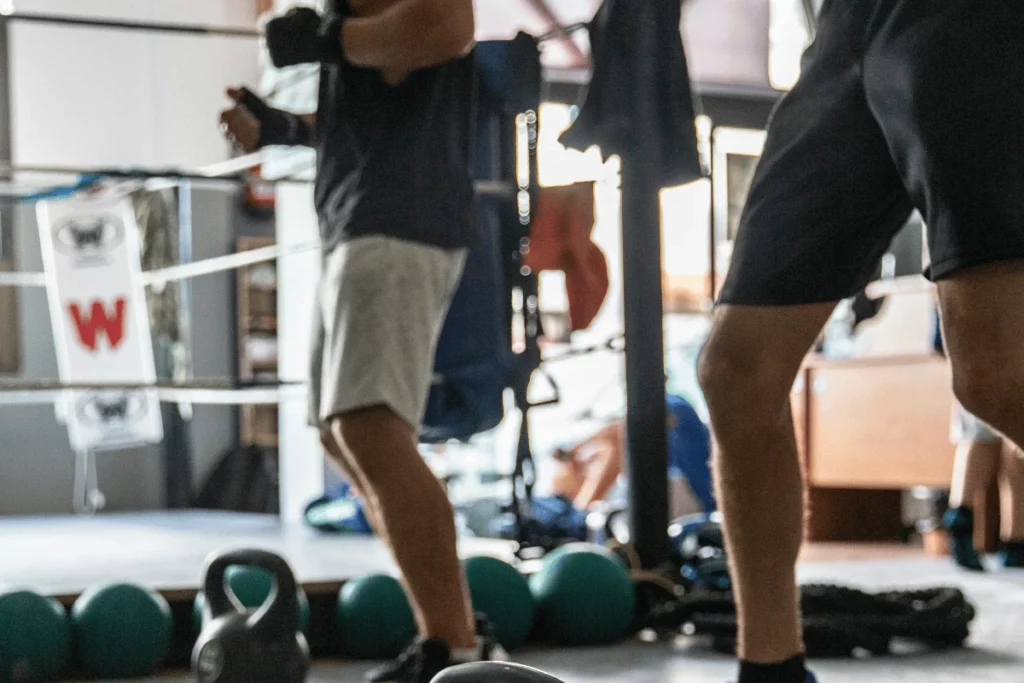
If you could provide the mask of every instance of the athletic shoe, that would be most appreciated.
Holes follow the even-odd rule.
[[[455,660],[447,644],[437,639],[424,639],[418,638],[395,660],[369,671],[365,676],[366,683],[429,683],[441,671],[449,667],[467,662]],[[475,617],[479,651],[477,657],[477,661],[507,661],[507,654],[494,638],[491,625],[486,616],[478,613]]]
[[[817,679],[814,674],[808,671],[806,675],[805,683],[818,683]]]
[[[1009,569],[1019,569],[1024,568],[1024,543],[1020,542],[1004,542],[998,554],[998,562],[1001,567]]]
[[[430,683],[436,675],[446,668],[455,665],[448,647],[443,641],[435,639],[416,639],[397,659],[390,663],[372,670],[366,674],[365,679],[369,683]]]
[[[963,568],[973,571],[985,571],[979,554],[975,548],[973,539],[974,529],[973,511],[967,508],[959,508],[950,508],[943,517],[943,525],[948,531],[950,535],[954,561]]]

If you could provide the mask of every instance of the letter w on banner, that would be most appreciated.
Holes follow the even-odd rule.
[[[38,204],[38,220],[60,379],[68,383],[150,383],[156,380],[148,313],[141,281],[139,234],[130,199],[94,196]],[[106,390],[65,392],[61,413],[65,416],[71,444],[75,450],[110,450],[163,441],[160,403],[155,391]]]

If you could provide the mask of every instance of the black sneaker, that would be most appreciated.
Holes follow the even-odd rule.
[[[1017,569],[1024,568],[1024,542],[1003,542],[998,554],[999,562],[1001,567],[1009,569]]]
[[[461,663],[452,658],[450,649],[444,642],[436,639],[427,640],[418,638],[395,660],[367,672],[364,679],[370,683],[429,683],[436,674],[445,668]],[[507,661],[507,654],[494,638],[491,623],[485,615],[479,613],[474,616],[479,648],[478,661]]]
[[[980,556],[975,547],[973,539],[974,525],[973,511],[965,507],[950,508],[943,517],[943,524],[950,534],[953,558],[956,563],[966,569],[973,571],[985,571]]]
[[[371,670],[364,676],[367,683],[429,683],[442,670],[457,663],[452,660],[450,649],[443,641],[436,639],[416,639],[401,655],[392,662]]]

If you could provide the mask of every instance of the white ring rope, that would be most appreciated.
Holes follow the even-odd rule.
[[[123,390],[154,392],[161,402],[170,403],[201,405],[275,405],[287,400],[304,400],[306,395],[305,387],[284,387],[235,389],[183,388],[166,388],[139,390]],[[0,386],[0,405],[40,405],[53,404],[63,398],[68,390],[42,389],[30,389],[20,388],[14,385]],[[123,391],[112,385],[102,391]]]
[[[307,390],[305,383],[290,383],[244,386],[238,386],[230,380],[196,380],[188,382],[127,383],[69,383],[51,380],[25,380],[21,381],[0,381],[0,404],[50,404],[64,396],[66,392],[138,392],[155,393],[161,401],[171,403],[184,403],[210,405],[243,405],[276,404],[282,401],[305,399]]]
[[[290,245],[275,245],[165,268],[142,273],[141,279],[144,284],[159,288],[167,283],[240,268],[260,263],[272,261],[282,257],[300,254],[319,249],[321,245],[319,239]]]
[[[171,282],[232,270],[289,256],[296,255],[319,249],[321,245],[319,239],[290,245],[275,245],[175,266],[143,272],[141,276],[142,284],[159,289]],[[27,287],[46,286],[46,274],[41,272],[0,272],[0,286]]]
[[[12,272],[0,271],[0,286],[19,287],[32,287],[45,286],[47,285],[45,274],[41,272]]]

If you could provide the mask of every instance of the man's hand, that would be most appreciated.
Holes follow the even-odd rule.
[[[259,121],[253,113],[243,105],[244,93],[243,88],[228,88],[227,93],[228,97],[236,103],[230,108],[222,111],[220,115],[220,124],[223,132],[236,148],[246,153],[252,153],[260,148],[261,126]]]
[[[340,28],[343,18],[336,16],[323,17],[315,10],[309,7],[294,7],[286,13],[267,22],[264,31],[265,38],[271,60],[276,69],[302,64],[341,59]]]

